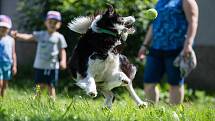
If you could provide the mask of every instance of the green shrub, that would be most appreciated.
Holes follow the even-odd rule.
[[[69,49],[72,49],[77,41],[80,35],[74,33],[68,29],[67,25],[74,17],[81,16],[93,15],[96,11],[104,11],[106,7],[106,3],[110,3],[114,5],[116,9],[116,11],[122,15],[126,16],[131,15],[135,17],[137,21],[135,27],[136,25],[137,32],[132,36],[128,38],[128,42],[129,46],[130,47],[125,50],[125,54],[131,57],[135,57],[142,41],[144,37],[147,26],[149,22],[149,20],[145,19],[144,16],[143,12],[147,9],[153,7],[157,0],[109,0],[105,1],[97,0],[20,0],[18,6],[18,11],[20,12],[20,16],[17,19],[18,23],[20,29],[24,31],[31,32],[37,30],[44,29],[43,23],[44,23],[46,13],[50,10],[56,10],[61,12],[62,13],[63,23],[60,32],[64,35],[66,39],[69,44]]]

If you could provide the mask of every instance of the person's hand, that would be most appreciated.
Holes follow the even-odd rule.
[[[10,33],[13,38],[16,38],[18,32],[15,30],[11,30],[11,32]]]
[[[148,52],[148,50],[145,46],[141,46],[141,47],[138,53],[138,57],[140,60],[144,60]]]
[[[188,58],[190,55],[192,51],[193,50],[192,45],[185,45],[182,51],[183,55]]]
[[[63,70],[65,70],[67,66],[66,62],[62,61],[60,61],[60,68]]]
[[[17,68],[18,67],[14,66],[12,68],[12,74],[15,75],[17,74]]]

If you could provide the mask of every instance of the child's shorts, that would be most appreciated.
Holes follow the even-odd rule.
[[[43,84],[47,84],[53,87],[56,87],[59,76],[59,69],[35,69],[35,83],[38,84],[42,83]]]
[[[11,69],[12,65],[7,63],[1,63],[0,66],[0,80],[2,80],[7,81],[12,79],[12,73]]]

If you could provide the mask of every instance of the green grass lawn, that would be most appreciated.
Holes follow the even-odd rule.
[[[215,121],[215,105],[214,98],[203,97],[193,102],[187,102],[182,105],[171,106],[163,102],[155,105],[152,105],[146,108],[139,109],[131,99],[127,93],[122,93],[118,95],[116,101],[114,102],[112,110],[104,110],[101,108],[104,100],[101,96],[95,99],[89,98],[81,93],[71,96],[66,96],[66,94],[59,94],[55,102],[44,95],[40,97],[42,98],[33,99],[34,92],[30,90],[20,90],[11,88],[7,88],[7,95],[3,98],[0,99],[0,121],[45,121],[71,121],[75,120],[80,121],[139,121],[200,121]],[[138,90],[139,96],[142,91],[143,90]]]

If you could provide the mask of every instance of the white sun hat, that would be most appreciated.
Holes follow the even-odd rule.
[[[12,25],[12,22],[9,16],[4,15],[0,15],[0,27],[5,27],[9,29],[11,29]]]

